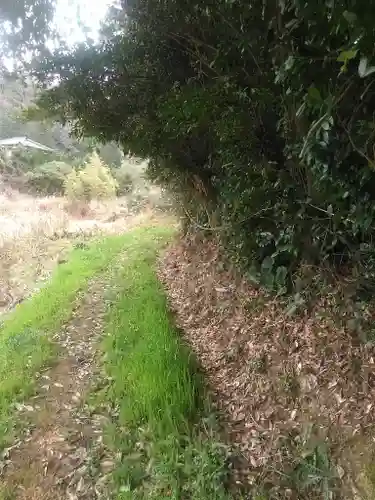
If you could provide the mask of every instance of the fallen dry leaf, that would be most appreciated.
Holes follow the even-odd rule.
[[[298,316],[290,316],[280,299],[275,298],[254,287],[236,272],[225,259],[217,242],[188,237],[169,248],[160,262],[159,275],[166,288],[171,309],[207,375],[216,405],[221,411],[228,426],[230,439],[247,462],[238,473],[251,485],[256,477],[275,485],[280,484],[280,474],[289,472],[302,457],[301,450],[310,450],[313,442],[328,442],[334,460],[339,461],[341,455],[350,455],[353,436],[368,436],[367,443],[375,432],[375,372],[374,368],[375,346],[358,342],[337,318],[333,297],[322,297],[309,311],[305,311]],[[362,453],[362,466],[366,467],[366,459],[371,460],[371,453]],[[285,491],[279,490],[277,498],[289,498]],[[346,480],[347,474],[340,469],[340,478]],[[352,473],[357,474],[354,466]]]

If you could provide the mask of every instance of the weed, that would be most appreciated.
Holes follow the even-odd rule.
[[[267,373],[268,363],[267,353],[263,353],[256,357],[255,357],[249,361],[249,371],[252,373],[264,374]]]
[[[0,445],[5,444],[11,436],[15,424],[12,416],[15,401],[28,395],[32,390],[36,373],[53,355],[54,350],[52,342],[52,336],[70,317],[78,294],[86,290],[91,277],[105,269],[114,257],[121,249],[127,236],[109,238],[92,243],[87,249],[76,249],[72,251],[69,261],[58,267],[49,283],[34,296],[18,305],[14,311],[9,314],[2,324],[0,331]]]
[[[16,500],[17,496],[16,497],[16,492],[9,490],[11,489],[0,487],[0,500]]]
[[[315,446],[310,452],[305,455],[295,468],[291,476],[292,483],[296,491],[306,494],[314,492],[319,492],[322,496],[322,500],[328,500],[333,497],[331,493],[336,476],[334,472],[329,458],[329,454],[326,446],[322,444]]]
[[[202,397],[202,384],[188,350],[182,344],[168,314],[165,296],[155,272],[154,265],[158,249],[170,236],[170,230],[161,229],[134,232],[134,239],[128,249],[126,263],[118,280],[121,291],[109,314],[107,328],[108,335],[103,344],[106,362],[106,371],[112,382],[103,393],[108,403],[115,409],[116,425],[107,431],[113,447],[122,455],[114,476],[119,500],[164,499],[176,499],[223,500],[229,498],[223,485],[227,482],[226,449],[216,441],[210,432],[203,432],[200,423],[205,407]]]

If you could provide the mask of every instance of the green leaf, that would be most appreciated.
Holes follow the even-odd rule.
[[[276,271],[276,281],[278,285],[284,285],[288,273],[288,269],[284,266],[279,266]]]
[[[358,73],[360,77],[364,77],[366,72],[367,64],[368,61],[366,57],[362,57],[359,64],[358,69]]]
[[[286,70],[290,70],[293,67],[294,63],[294,58],[293,56],[289,56],[287,60],[285,62],[285,68]]]
[[[269,256],[268,256],[264,258],[262,262],[261,267],[262,272],[266,271],[270,271],[272,269],[274,262],[274,260]]]
[[[340,69],[340,72],[343,73],[347,71],[347,68],[348,62],[356,57],[358,51],[356,50],[345,50],[347,51],[342,51],[337,58],[338,63],[339,62],[343,62],[343,63]]]
[[[311,100],[320,101],[321,103],[322,99],[321,94],[317,88],[313,86],[311,86],[308,91],[308,95]]]
[[[354,13],[346,10],[343,12],[343,16],[347,22],[351,25],[353,25],[356,21],[357,19],[357,15]]]
[[[299,23],[299,20],[296,18],[293,19],[287,23],[286,23],[285,27],[288,29],[292,28]]]
[[[302,115],[305,110],[306,106],[306,102],[303,102],[299,108],[298,109],[296,113],[296,117],[298,118]]]
[[[375,66],[370,66],[372,67],[368,67],[364,76],[366,77],[375,72]]]
[[[359,64],[358,69],[358,73],[361,78],[364,78],[375,72],[375,66],[368,66],[368,60],[366,57],[362,57]]]
[[[342,51],[337,58],[337,61],[340,62],[344,62],[345,64],[349,61],[355,58],[358,52],[358,50],[345,50],[347,51]]]

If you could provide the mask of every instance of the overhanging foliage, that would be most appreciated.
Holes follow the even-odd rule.
[[[150,158],[149,176],[173,189],[183,203],[185,212],[200,225],[218,232],[235,257],[248,267],[253,266],[257,277],[269,286],[283,289],[293,282],[293,273],[303,259],[315,264],[328,262],[337,266],[353,262],[363,265],[362,274],[371,278],[375,209],[375,151],[374,116],[375,110],[374,1],[302,2],[295,0],[245,2],[241,0],[195,1],[174,0],[164,3],[153,0],[130,0],[125,7],[113,9],[104,29],[103,40],[98,47],[80,46],[71,53],[62,52],[39,66],[38,77],[45,83],[59,77],[60,85],[44,92],[38,107],[62,119],[75,119],[77,133],[96,136],[103,141],[115,140],[139,156]]]
[[[5,51],[9,51],[14,55],[18,56],[26,50],[31,51],[36,49],[40,50],[49,36],[51,36],[51,24],[54,12],[55,0],[2,0],[0,7],[0,41],[2,45],[0,53],[2,56]]]

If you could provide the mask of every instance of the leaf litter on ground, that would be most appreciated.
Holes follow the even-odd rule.
[[[240,459],[236,480],[267,494],[264,498],[292,498],[298,500],[305,498],[375,498],[374,487],[363,472],[371,469],[374,458],[375,416],[375,347],[373,343],[359,342],[346,327],[345,312],[337,318],[337,305],[332,297],[322,295],[310,309],[292,317],[282,301],[253,286],[229,265],[218,244],[213,241],[204,243],[193,237],[188,237],[170,247],[160,264],[159,276],[166,288],[172,310],[204,369],[216,398],[217,407],[222,411],[229,430],[230,442],[235,443]],[[312,468],[311,463],[324,464]]]

